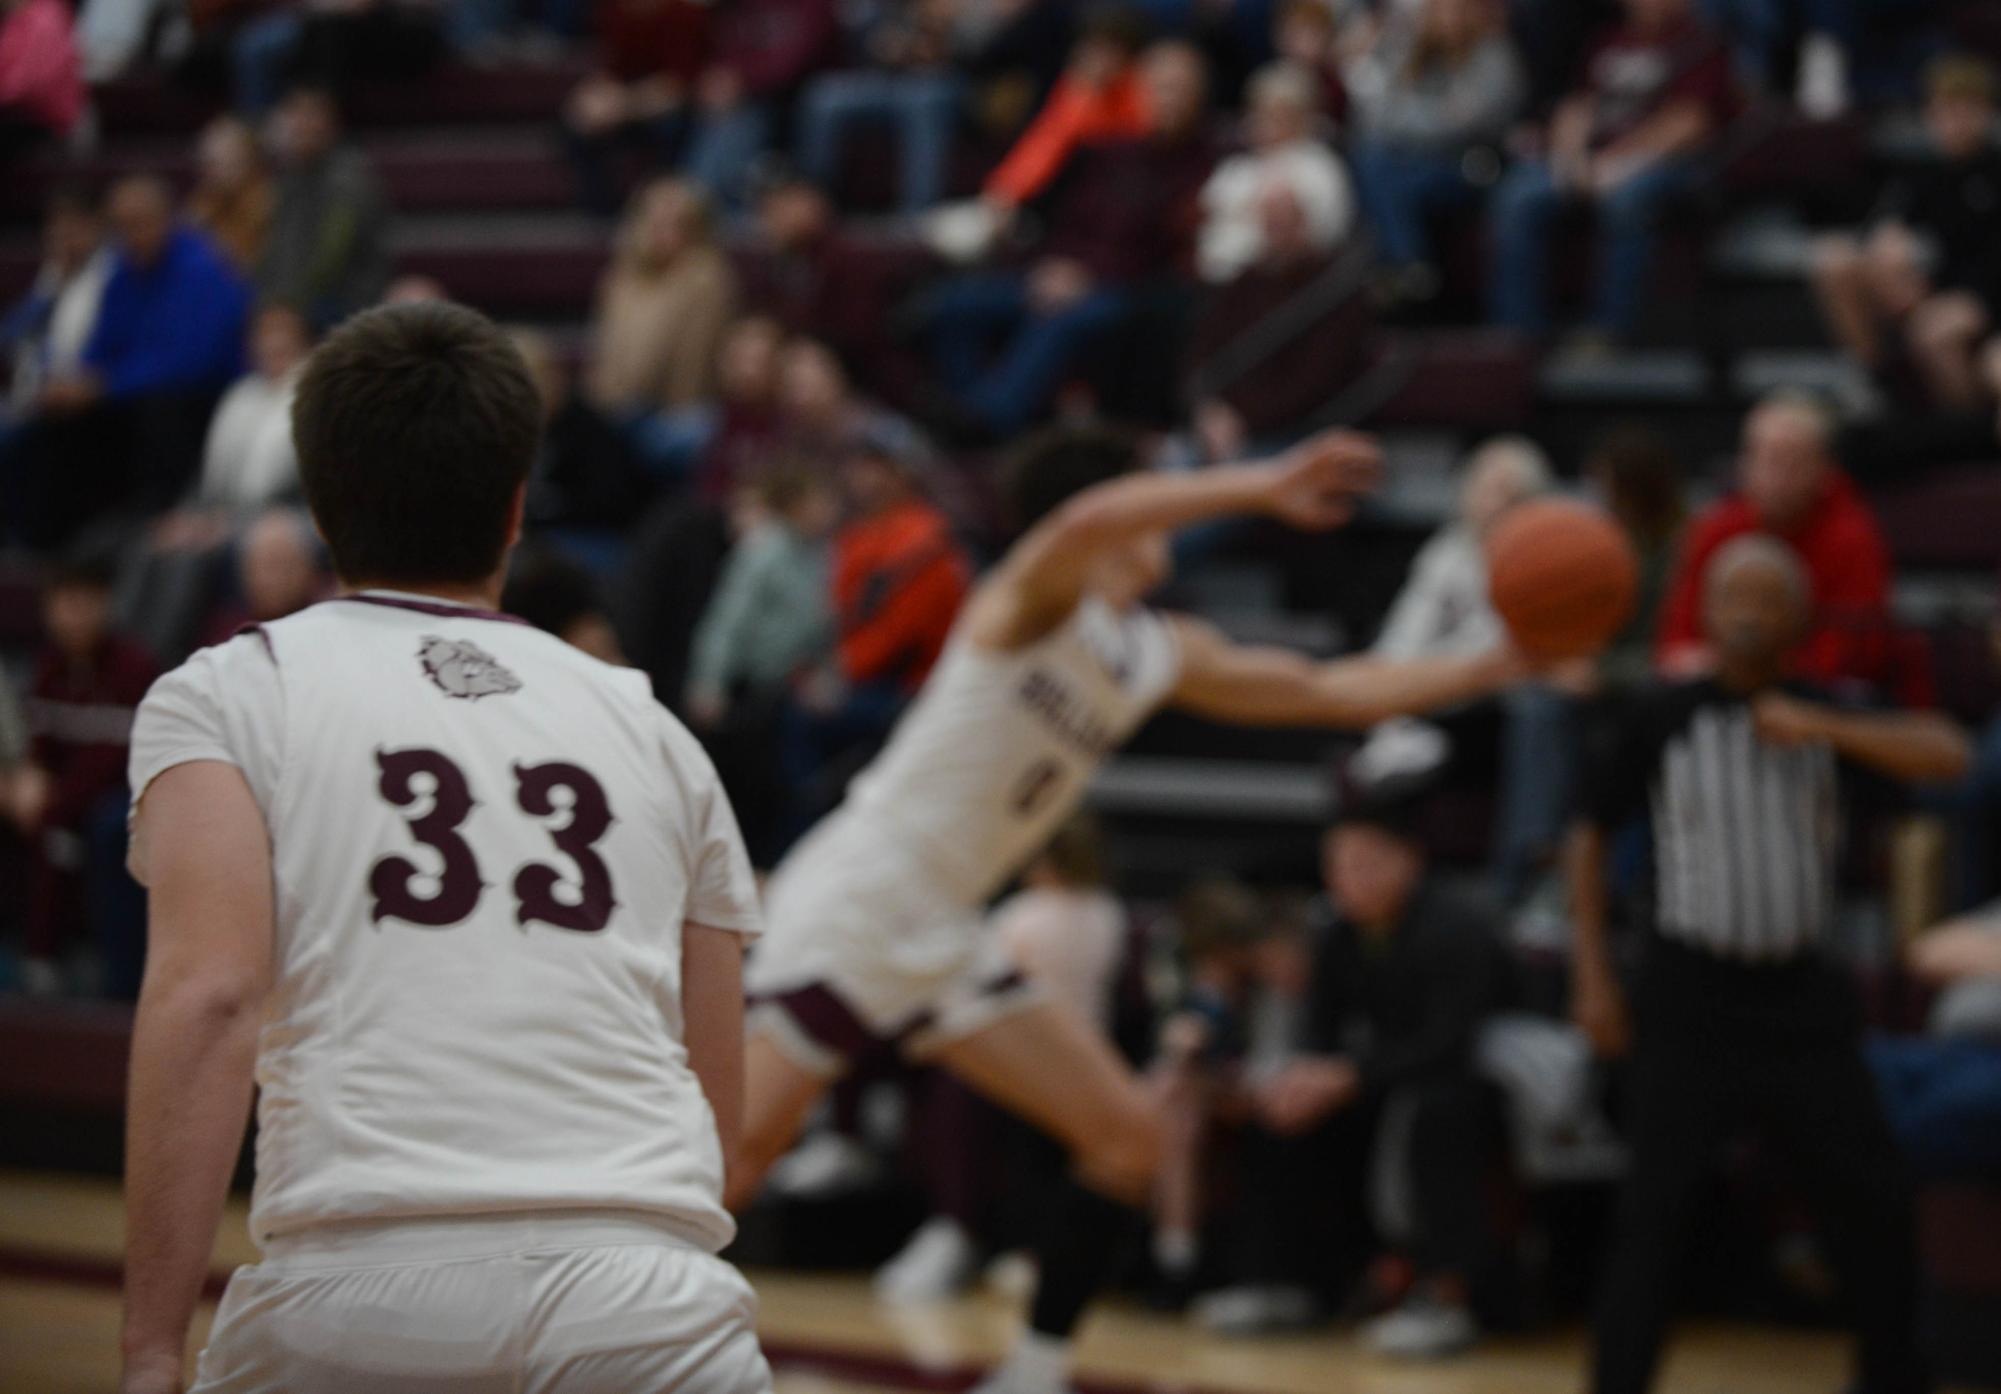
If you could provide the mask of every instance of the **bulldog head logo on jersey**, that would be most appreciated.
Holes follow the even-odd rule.
[[[473,700],[486,696],[510,694],[522,688],[521,680],[490,655],[471,642],[428,636],[423,639],[418,655],[427,676],[449,697]]]

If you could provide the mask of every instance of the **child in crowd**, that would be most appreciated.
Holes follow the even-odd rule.
[[[125,871],[125,765],[133,712],[158,673],[149,654],[113,630],[111,619],[113,567],[109,554],[94,548],[65,562],[48,581],[42,610],[47,642],[37,662],[26,708],[30,741],[27,761],[10,783],[8,815],[31,847],[31,876],[23,980],[29,992],[52,996],[64,987],[63,961],[86,925],[99,941],[106,994],[128,1000],[136,996],[143,959],[143,897]]]

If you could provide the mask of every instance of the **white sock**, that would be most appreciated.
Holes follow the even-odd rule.
[[[1181,1228],[1164,1228],[1154,1233],[1152,1249],[1155,1263],[1165,1274],[1178,1276],[1189,1272],[1196,1266],[1198,1248],[1196,1236],[1192,1231]]]
[[[1072,1345],[1068,1339],[1029,1329],[1025,1330],[1005,1363],[1005,1374],[1020,1379],[1031,1387],[1059,1387],[1067,1380]]]

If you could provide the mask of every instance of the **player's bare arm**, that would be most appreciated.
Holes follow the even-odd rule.
[[[1480,699],[1526,675],[1521,659],[1506,648],[1468,656],[1391,660],[1364,655],[1321,662],[1282,647],[1236,645],[1208,623],[1180,616],[1173,619],[1181,645],[1182,675],[1167,705],[1218,721],[1241,725],[1312,726],[1359,729],[1393,717],[1426,713]]]
[[[1062,624],[1078,604],[1097,565],[1117,549],[1149,534],[1174,532],[1206,521],[1235,516],[1268,515],[1302,530],[1325,530],[1351,518],[1356,498],[1374,488],[1380,474],[1380,454],[1373,440],[1349,431],[1333,431],[1314,436],[1269,462],[1225,465],[1185,474],[1140,472],[1104,483],[1081,493],[1023,535],[968,605],[965,633],[982,648],[1006,651],[1034,642]]]
[[[684,1036],[691,1066],[714,1115],[725,1166],[725,1188],[739,1166],[745,1090],[743,977],[744,939],[741,933],[690,922],[684,926],[682,940],[682,996]]]
[[[1950,718],[1938,712],[1851,712],[1795,698],[1779,692],[1768,692],[1755,699],[1754,712],[1761,738],[1777,745],[1825,743],[1843,757],[1892,778],[1915,783],[1948,782],[1963,776],[1972,759],[1972,746],[1964,730]]]
[[[265,826],[251,791],[237,768],[212,760],[170,768],[145,793],[136,830],[135,870],[150,889],[149,944],[131,1056],[126,1163],[128,1228],[123,1345],[126,1394],[179,1390],[187,1331],[201,1288],[250,1106],[255,1048],[273,968],[272,863]]]

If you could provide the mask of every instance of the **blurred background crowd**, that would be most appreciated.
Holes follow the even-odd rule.
[[[1136,1283],[1222,1331],[1297,1326],[1423,1294],[1429,1315],[1384,1339],[1438,1351],[1583,1300],[1609,1183],[1627,1167],[1616,1049],[1570,1022],[1562,842],[1591,785],[1584,733],[1663,680],[1705,671],[1704,568],[1743,533],[1781,537],[1805,569],[1813,620],[1791,670],[1845,701],[1952,712],[1979,750],[1955,784],[1849,798],[1829,948],[1862,989],[1890,1122],[1920,1176],[1943,1358],[2001,1379],[1994,1333],[1952,1316],[1998,1300],[2001,1274],[1963,1255],[2001,1251],[2001,638],[1994,576],[2001,559],[2001,6],[1971,0],[831,0],[0,0],[0,984],[34,996],[134,996],[143,962],[143,896],[123,873],[125,734],[150,679],[201,645],[314,602],[330,582],[298,495],[287,413],[301,363],[330,325],[382,300],[458,298],[509,322],[544,391],[549,425],[508,608],[598,654],[643,668],[718,760],[762,867],[830,806],[926,677],[972,579],[1005,542],[1007,445],[1054,422],[1107,421],[1135,431],[1162,470],[1265,454],[1335,423],[1379,432],[1390,477],[1352,529],[1328,541],[1246,524],[1182,537],[1169,603],[1323,654],[1471,652],[1497,641],[1480,543],[1512,506],[1555,490],[1590,494],[1611,510],[1642,558],[1642,608],[1611,651],[1474,709],[1349,737],[1246,736],[1163,718],[994,915],[1021,961],[1141,1059],[1176,1049],[1200,1058]],[[885,1299],[920,1302],[977,1281],[1055,1153],[952,1086],[884,1061],[787,1163],[745,1241],[786,1262],[877,1263]],[[1731,1153],[1699,1255],[1716,1306],[1770,1317],[1826,1311],[1827,1247],[1766,1156]],[[1646,839],[1613,844],[1613,920],[1639,928]],[[1424,768],[1423,796],[1371,805],[1356,771]],[[1329,1076],[1365,1038],[1372,1067]]]

